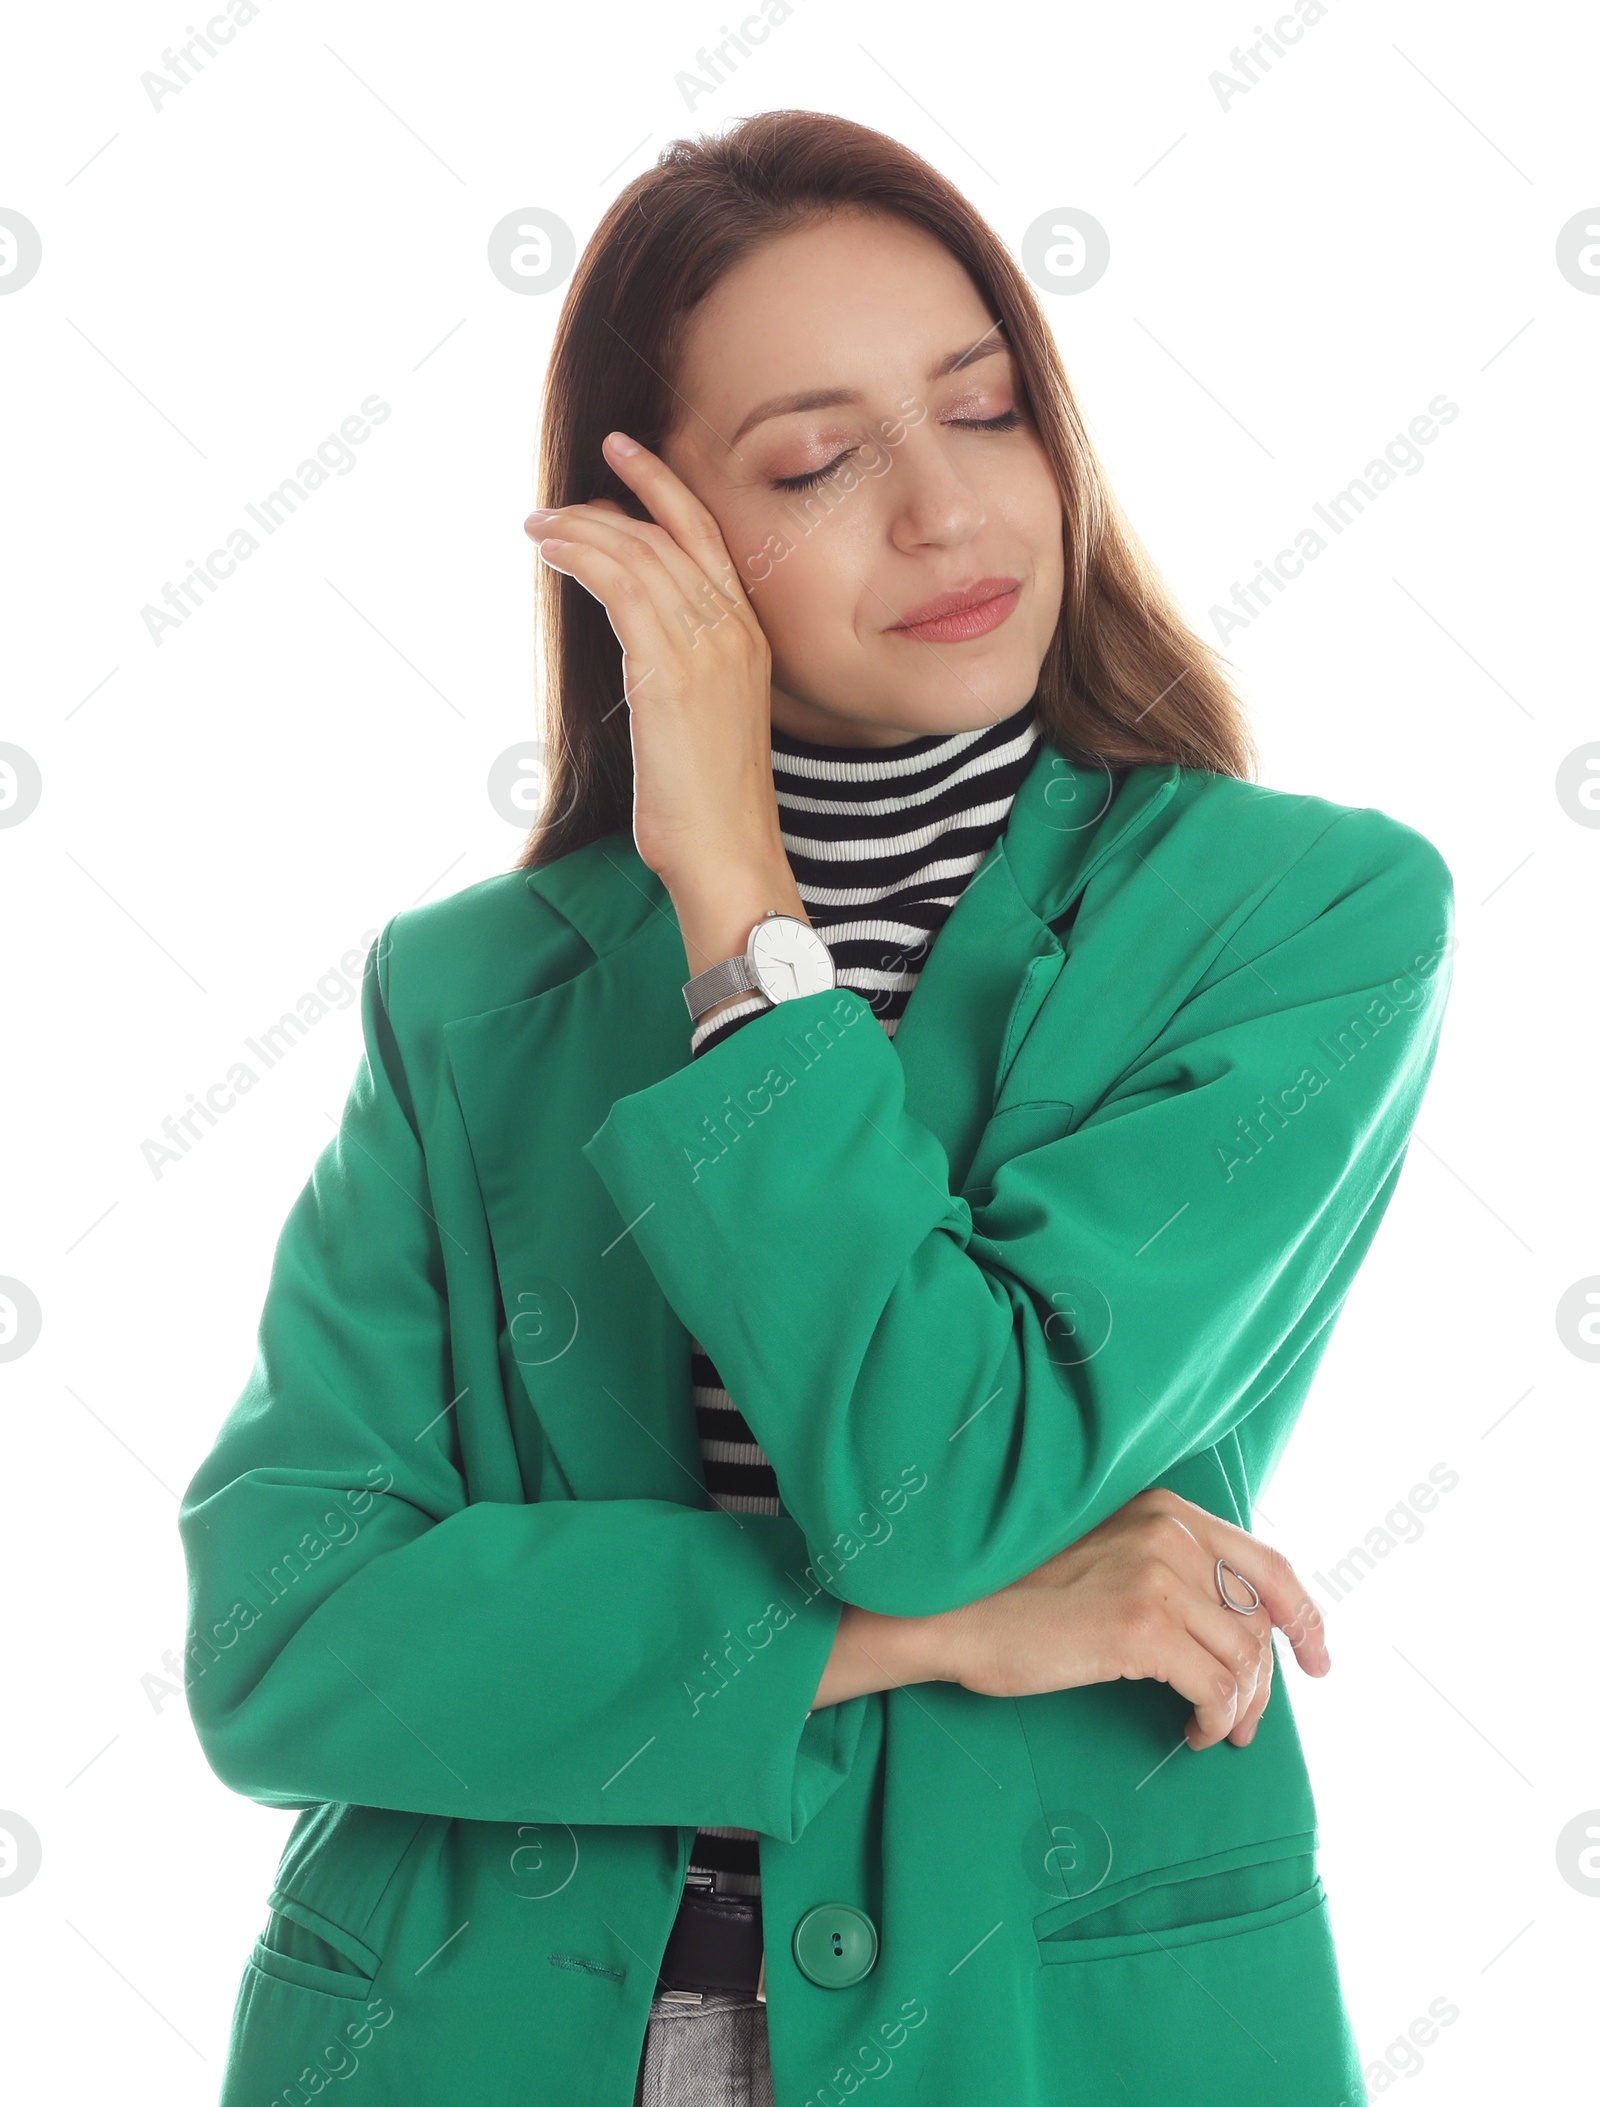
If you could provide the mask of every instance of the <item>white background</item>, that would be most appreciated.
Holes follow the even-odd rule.
[[[1247,1],[929,15],[862,0],[802,0],[737,74],[689,109],[677,77],[721,31],[718,5],[402,8],[275,0],[158,113],[141,83],[192,17],[174,2],[16,12],[7,34],[0,200],[40,229],[44,261],[32,284],[3,299],[7,739],[43,771],[39,809],[0,837],[10,1008],[1,1268],[43,1306],[39,1343],[2,1366],[8,1699],[0,1798],[43,1838],[38,1877],[0,1901],[0,1952],[17,2097],[187,2105],[215,2100],[235,1988],[291,1817],[231,1796],[206,1768],[163,1661],[182,1647],[185,1602],[175,1503],[244,1382],[277,1230],[336,1121],[360,1051],[356,1008],[341,1006],[159,1178],[143,1148],[321,975],[395,912],[509,866],[522,838],[486,795],[492,763],[536,730],[528,541],[539,383],[561,295],[517,296],[486,268],[489,228],[536,204],[586,238],[608,199],[673,137],[778,105],[831,109],[896,133],[952,175],[1012,246],[1043,212],[1074,205],[1107,227],[1112,265],[1092,291],[1042,294],[1112,481],[1196,627],[1441,392],[1461,413],[1277,603],[1227,643],[1273,786],[1386,809],[1437,842],[1456,875],[1459,948],[1442,1049],[1399,1190],[1345,1311],[1261,1524],[1308,1575],[1345,1556],[1438,1464],[1460,1482],[1331,1612],[1333,1675],[1312,1685],[1286,1664],[1319,1796],[1325,1876],[1363,2058],[1419,2102],[1569,2101],[1589,2085],[1600,1900],[1561,1877],[1557,1836],[1599,1800],[1591,1613],[1596,1370],[1557,1334],[1559,1298],[1600,1268],[1584,1027],[1593,1028],[1596,832],[1557,801],[1562,759],[1600,737],[1594,669],[1593,404],[1600,305],[1556,270],[1557,230],[1596,203],[1593,13],[1343,0],[1225,110],[1211,82],[1260,15]],[[141,614],[373,392],[393,408],[356,457],[179,629],[153,644]],[[1423,2051],[1391,2047],[1438,1998],[1459,2013]]]

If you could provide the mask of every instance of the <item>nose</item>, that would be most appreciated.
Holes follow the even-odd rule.
[[[925,427],[908,433],[894,457],[887,479],[894,505],[891,534],[897,548],[908,551],[927,546],[961,546],[979,532],[986,522],[987,510],[982,494],[952,457],[948,440],[938,429]]]

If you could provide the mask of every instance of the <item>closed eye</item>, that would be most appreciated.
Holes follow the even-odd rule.
[[[838,470],[857,449],[851,448],[842,453],[823,468],[804,474],[772,480],[772,488],[785,491],[799,491],[815,487]],[[1021,412],[1013,408],[989,420],[948,419],[948,423],[957,428],[989,432],[1011,431],[1022,424]]]

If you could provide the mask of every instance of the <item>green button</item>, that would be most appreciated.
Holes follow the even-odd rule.
[[[862,1980],[874,1967],[878,1949],[878,1934],[870,1916],[853,1906],[840,1903],[823,1903],[809,1909],[796,1926],[793,1937],[793,1953],[800,1971],[812,1982],[824,1988],[846,1988]]]

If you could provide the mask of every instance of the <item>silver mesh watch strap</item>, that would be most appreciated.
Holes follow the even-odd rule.
[[[683,993],[692,1021],[696,1021],[716,1004],[735,994],[761,991],[752,971],[747,956],[740,954],[721,962],[691,979],[684,985]]]

